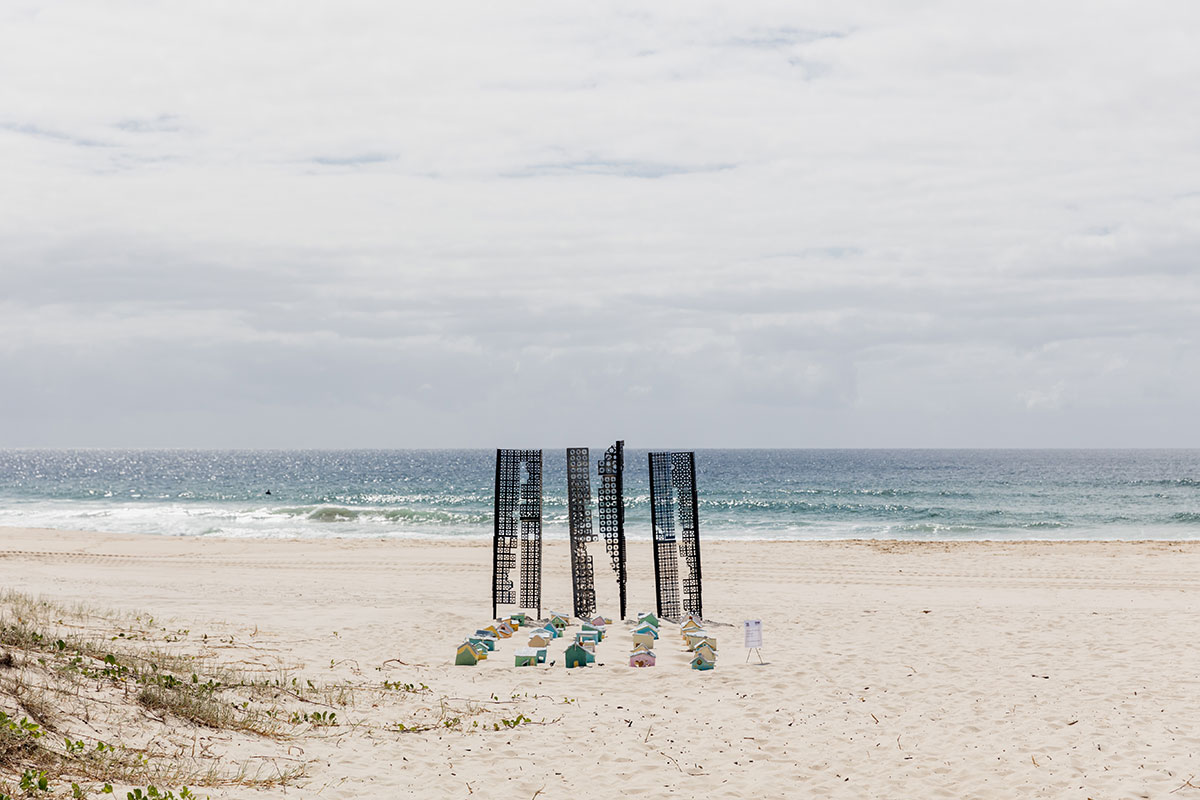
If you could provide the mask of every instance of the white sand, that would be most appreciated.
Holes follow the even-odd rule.
[[[35,594],[176,619],[196,636],[207,626],[233,639],[228,652],[287,666],[318,681],[348,681],[376,687],[385,680],[429,684],[431,694],[363,693],[337,714],[344,724],[319,735],[298,736],[289,753],[307,763],[308,776],[288,789],[202,788],[211,797],[604,797],[670,794],[685,797],[1093,797],[1200,797],[1187,780],[1200,774],[1200,543],[705,543],[705,613],[720,644],[719,666],[706,674],[689,670],[684,650],[669,636],[658,646],[659,666],[638,671],[627,667],[629,633],[621,626],[598,647],[598,668],[565,670],[560,643],[551,650],[557,666],[515,669],[511,654],[525,639],[505,641],[496,656],[474,668],[452,666],[455,645],[490,618],[490,543],[180,539],[0,528],[0,586]],[[545,607],[570,611],[569,560],[565,544],[546,548]],[[631,543],[630,612],[654,605],[649,543]],[[435,711],[482,723],[478,727],[417,733],[390,732],[390,723],[428,719]],[[766,666],[744,663],[740,624],[744,618],[763,618]],[[615,616],[615,589],[606,557],[596,554],[601,613]],[[545,724],[493,731],[492,724],[519,713]],[[201,732],[219,752],[224,734]]]

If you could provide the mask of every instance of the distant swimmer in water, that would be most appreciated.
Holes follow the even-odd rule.
[[[271,495],[272,493],[269,489],[265,491],[265,495]]]

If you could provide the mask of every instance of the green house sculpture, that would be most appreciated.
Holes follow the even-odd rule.
[[[566,668],[584,667],[593,662],[595,657],[579,644],[575,643],[568,647],[564,655],[564,664]]]
[[[474,649],[470,642],[465,642],[458,647],[455,663],[457,665],[476,665],[479,660],[479,652]]]

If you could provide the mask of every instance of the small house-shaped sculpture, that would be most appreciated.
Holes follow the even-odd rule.
[[[704,641],[697,645],[693,652],[697,655],[705,657],[710,661],[715,662],[717,655],[715,647],[707,641]]]
[[[695,655],[691,661],[691,668],[697,670],[710,670],[714,668],[715,662],[708,660],[702,655]]]
[[[688,650],[694,650],[695,646],[708,638],[707,634],[704,630],[700,630],[686,634],[684,635]]]
[[[512,636],[514,632],[514,629],[508,621],[501,621],[494,626],[497,633],[500,638],[508,638]]]
[[[680,621],[681,626],[682,625],[688,622],[693,622],[696,626],[703,627],[703,621],[698,614],[688,612]]]
[[[632,640],[634,645],[644,644],[648,648],[653,648],[655,639],[652,634],[644,632],[636,632],[632,634]]]
[[[528,620],[527,615],[521,612],[512,614],[509,618],[512,620],[516,620],[519,625],[523,626],[527,624]]]
[[[650,633],[655,639],[659,638],[659,633],[657,628],[649,624],[642,624],[634,629],[633,633]]]
[[[567,669],[572,668],[585,666],[594,661],[595,657],[579,644],[575,643],[568,647],[564,655],[564,664]]]
[[[645,650],[639,650],[634,652],[630,655],[629,664],[631,667],[642,668],[655,666],[656,660],[655,654],[651,651]]]
[[[659,618],[654,614],[650,612],[643,612],[638,615],[638,625],[649,624],[657,628],[660,626]]]
[[[540,629],[533,632],[536,634],[540,634],[544,633],[554,639],[561,637],[561,632],[552,625],[548,624]]]
[[[551,625],[561,632],[567,627],[569,626],[569,619],[562,615],[558,614],[554,614],[550,618],[549,624]]]
[[[685,635],[690,632],[703,629],[703,626],[693,620],[689,619],[683,622],[680,626],[681,632]]]
[[[590,620],[590,623],[598,627],[602,627],[611,624],[611,620],[607,619],[602,616],[597,615]]]
[[[581,631],[576,633],[575,639],[577,643],[590,642],[594,644],[600,642],[600,633],[593,631]]]
[[[543,647],[543,648],[535,648],[530,649],[534,649],[537,655],[537,663],[545,663],[547,659],[547,649]]]
[[[633,652],[653,652],[652,647],[644,642],[640,642],[633,645]]]
[[[538,662],[538,651],[532,648],[523,648],[515,651],[515,666],[519,667],[524,666],[535,666]]]
[[[582,627],[582,631],[587,632],[595,632],[598,636],[598,641],[602,641],[604,637],[604,628],[595,626],[590,623],[585,623]]]
[[[457,665],[476,665],[480,658],[479,652],[474,649],[470,642],[465,642],[458,647],[455,663]]]
[[[498,629],[496,625],[490,625],[483,629],[477,630],[475,634],[483,636],[489,635],[497,639],[501,638]]]
[[[478,650],[494,651],[496,647],[497,641],[495,638],[489,635],[485,636],[475,635],[468,638],[468,641]]]
[[[530,635],[528,642],[528,646],[536,648],[546,648],[553,637],[548,632],[542,631],[537,631]]]

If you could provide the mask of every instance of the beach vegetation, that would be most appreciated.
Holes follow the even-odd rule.
[[[153,785],[148,785],[144,791],[140,788],[135,788],[127,793],[126,800],[196,800],[196,796],[187,786],[183,786],[178,793],[168,790],[160,790]]]
[[[0,674],[0,797],[69,796],[82,799],[95,792],[113,794],[111,781],[142,788],[127,795],[157,800],[193,798],[191,791],[152,789],[164,785],[235,785],[261,787],[285,784],[305,774],[305,763],[286,754],[243,761],[229,761],[201,746],[184,751],[178,721],[268,740],[281,740],[290,736],[280,713],[283,696],[267,679],[213,659],[212,650],[199,643],[192,651],[166,649],[175,635],[165,629],[139,628],[129,617],[82,606],[66,607],[5,590],[0,593],[0,641],[6,659]],[[131,731],[138,734],[135,741],[123,740]]]
[[[0,642],[7,666],[0,670],[0,798],[54,797],[93,798],[111,795],[139,800],[191,800],[196,787],[267,787],[293,785],[307,774],[302,738],[388,731],[446,736],[470,736],[532,724],[524,706],[538,697],[515,692],[491,693],[491,700],[444,696],[411,674],[385,673],[374,681],[313,679],[258,640],[252,645],[220,632],[192,636],[177,624],[151,629],[137,617],[84,606],[69,607],[0,591]],[[390,724],[346,719],[361,693],[372,707],[405,706],[407,719]],[[255,756],[238,761],[218,751],[231,743],[233,752],[255,751]],[[209,737],[202,729],[223,734]]]
[[[49,775],[43,770],[25,769],[19,781],[19,786],[22,792],[27,796],[36,796],[40,794],[50,792]]]
[[[524,723],[530,722],[531,720],[522,714],[518,714],[517,717],[510,719],[502,719],[493,724],[493,730],[500,730],[502,726],[506,728],[514,728]]]
[[[400,692],[416,694],[421,693],[426,693],[430,691],[429,686],[423,683],[418,684],[394,682],[385,680],[382,687],[387,690],[392,690]]]
[[[290,721],[293,725],[306,723],[314,727],[321,727],[334,726],[338,725],[335,712],[325,712],[315,711],[313,712],[293,712]]]

